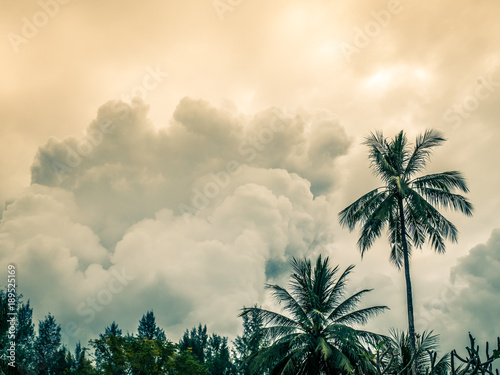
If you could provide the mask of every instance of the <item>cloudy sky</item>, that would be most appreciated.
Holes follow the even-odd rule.
[[[134,1],[4,0],[0,14],[0,125],[0,264],[3,270],[12,263],[17,266],[19,289],[32,302],[36,320],[51,312],[62,326],[67,343],[94,337],[115,319],[124,330],[135,331],[141,315],[152,308],[171,341],[178,341],[184,329],[201,322],[217,333],[233,337],[240,332],[239,308],[256,304],[270,305],[264,282],[286,282],[287,264],[293,256],[329,255],[341,268],[357,264],[349,288],[376,288],[365,303],[387,305],[392,309],[370,323],[369,328],[385,333],[390,326],[405,328],[406,316],[403,274],[389,264],[387,240],[382,237],[361,261],[356,245],[357,235],[339,227],[336,213],[379,183],[368,168],[367,151],[360,143],[370,131],[381,130],[390,137],[403,128],[411,139],[429,127],[442,131],[448,141],[436,150],[427,172],[461,169],[469,181],[475,213],[472,218],[446,213],[461,231],[459,244],[448,244],[446,255],[436,255],[426,247],[412,257],[417,330],[433,329],[441,334],[444,349],[463,346],[469,329],[482,340],[494,340],[500,333],[500,207],[498,161],[500,157],[500,96],[499,3],[495,0],[346,1],[316,0],[162,0]]]

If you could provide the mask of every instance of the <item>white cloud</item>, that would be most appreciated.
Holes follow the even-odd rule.
[[[145,217],[151,217],[159,208],[168,207],[177,214],[184,211],[178,207],[183,204],[197,209],[218,194],[227,172],[240,165],[252,165],[264,168],[282,168],[296,173],[310,181],[312,192],[325,193],[333,185],[334,176],[331,172],[336,158],[346,152],[349,142],[337,118],[326,111],[301,111],[290,115],[274,108],[249,117],[218,109],[203,101],[186,98],[179,103],[170,127],[155,131],[147,118],[147,105],[137,100],[131,106],[118,102],[111,102],[100,108],[97,118],[90,124],[84,138],[70,137],[63,140],[52,139],[44,146],[40,148],[32,168],[32,182],[72,190],[82,212],[82,221],[96,232],[105,246],[111,249],[130,225]],[[210,190],[207,184],[214,186],[215,181],[220,186]],[[204,197],[198,197],[196,188],[200,190]],[[213,180],[218,174],[219,180]]]
[[[251,117],[216,108],[203,101],[185,98],[179,104],[168,129],[155,130],[147,118],[147,107],[142,101],[133,101],[132,105],[112,101],[99,109],[97,118],[90,124],[84,137],[69,137],[62,140],[52,139],[40,148],[32,167],[32,186],[6,209],[0,225],[0,246],[4,247],[2,262],[14,262],[19,270],[21,291],[32,301],[36,314],[54,313],[63,325],[63,333],[85,340],[95,335],[114,320],[133,331],[142,313],[151,308],[157,311],[158,320],[174,337],[190,326],[202,321],[222,334],[234,335],[240,324],[237,314],[239,309],[264,300],[264,285],[267,280],[281,277],[292,256],[301,256],[324,246],[331,241],[330,204],[325,196],[317,193],[331,191],[336,178],[330,169],[334,167],[335,159],[346,152],[349,142],[336,116],[326,111],[302,109],[292,113],[270,108]],[[193,207],[188,213],[182,213],[182,205]]]

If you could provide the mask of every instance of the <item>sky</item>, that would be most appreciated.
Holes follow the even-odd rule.
[[[370,170],[364,138],[377,129],[390,138],[403,129],[411,140],[429,128],[440,130],[448,141],[436,149],[425,173],[459,169],[467,177],[475,210],[473,218],[450,212],[443,212],[460,229],[459,243],[448,243],[446,255],[435,254],[427,245],[411,257],[417,331],[432,330],[440,334],[443,350],[465,347],[469,330],[482,342],[495,340],[500,333],[500,207],[498,161],[500,157],[500,62],[498,13],[500,5],[496,0],[390,0],[279,0],[87,1],[67,0],[3,1],[0,16],[0,239],[0,268],[16,265],[19,290],[33,305],[35,322],[52,312],[62,327],[63,338],[69,345],[95,337],[114,320],[125,331],[135,332],[141,315],[152,308],[170,340],[178,341],[185,329],[203,322],[210,331],[233,338],[241,332],[240,308],[256,304],[276,308],[263,285],[268,282],[286,285],[291,258],[325,256],[342,269],[355,264],[348,290],[374,288],[363,304],[387,305],[391,309],[368,324],[369,329],[386,334],[390,327],[406,328],[404,275],[389,263],[389,245],[384,235],[362,259],[356,246],[357,234],[339,226],[337,213],[363,194],[381,184]]]

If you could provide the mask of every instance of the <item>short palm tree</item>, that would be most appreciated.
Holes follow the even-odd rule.
[[[439,345],[439,335],[433,335],[432,331],[426,331],[421,334],[416,334],[416,352],[415,361],[417,369],[419,375],[447,375],[450,368],[450,355],[447,353],[437,361],[437,352]],[[411,352],[409,335],[402,331],[395,330],[391,330],[391,341],[396,351],[397,360],[395,362],[395,373],[406,374],[410,374],[411,360]]]
[[[450,208],[471,216],[473,208],[470,201],[455,192],[468,192],[466,181],[459,171],[444,172],[417,177],[415,175],[424,169],[431,155],[432,149],[445,141],[441,133],[428,129],[424,134],[417,137],[415,145],[410,145],[403,130],[391,140],[386,139],[381,132],[372,133],[363,143],[369,147],[369,156],[372,168],[385,184],[367,193],[339,213],[340,223],[352,231],[358,223],[362,225],[358,245],[362,255],[369,249],[385,228],[387,228],[391,249],[390,259],[399,268],[404,267],[407,295],[407,303],[410,345],[412,356],[415,356],[415,332],[413,310],[413,301],[409,263],[412,247],[420,248],[427,240],[437,253],[445,253],[445,240],[457,241],[457,228],[438,211],[439,208]],[[416,366],[412,365],[413,373],[416,374]]]
[[[367,355],[374,367],[377,375],[391,374],[400,375],[407,375],[411,373],[411,365],[413,362],[411,353],[409,335],[402,331],[391,329],[389,338],[377,343],[371,343],[373,350]],[[416,335],[416,364],[418,375],[448,375],[450,367],[450,355],[448,352],[438,360],[437,354],[439,339],[438,335],[433,335],[431,331]]]
[[[293,260],[291,264],[293,269],[288,290],[277,285],[267,285],[276,301],[284,308],[284,314],[255,307],[243,309],[240,316],[251,313],[258,314],[262,317],[264,324],[259,333],[271,344],[251,358],[250,368],[254,374],[263,374],[269,368],[271,374],[315,375],[326,374],[368,373],[369,362],[362,354],[365,350],[363,344],[369,340],[381,340],[382,336],[366,331],[355,329],[354,325],[366,323],[368,319],[384,311],[387,306],[376,306],[355,310],[361,297],[372,290],[365,289],[345,298],[345,290],[347,279],[354,266],[350,266],[337,278],[339,267],[330,268],[328,258],[323,260],[319,255],[314,268],[309,260]]]

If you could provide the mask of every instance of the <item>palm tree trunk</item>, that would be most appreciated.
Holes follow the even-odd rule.
[[[398,201],[401,225],[401,233],[403,253],[404,267],[406,285],[407,303],[407,307],[409,330],[410,349],[412,358],[414,358],[411,366],[413,375],[418,375],[417,372],[416,362],[415,333],[414,319],[413,304],[412,290],[410,272],[409,256],[408,251],[408,247],[406,237],[406,232],[404,212],[403,201],[402,197],[398,197]]]

